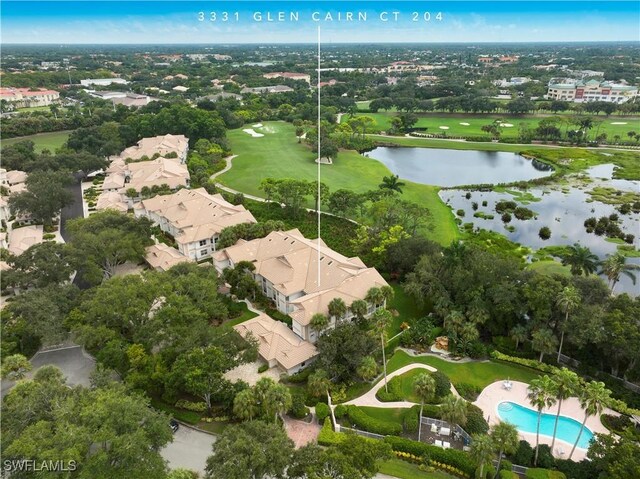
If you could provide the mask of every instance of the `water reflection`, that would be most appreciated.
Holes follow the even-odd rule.
[[[488,151],[438,149],[422,148],[377,147],[366,155],[383,163],[394,173],[405,179],[420,183],[442,186],[452,186],[474,184],[494,184],[535,179],[550,175],[553,169],[547,165],[538,161],[527,159],[515,153]]]

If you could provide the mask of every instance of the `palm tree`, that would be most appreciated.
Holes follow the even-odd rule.
[[[365,316],[367,314],[368,306],[367,302],[364,300],[355,300],[350,306],[349,308],[358,321],[361,321]]]
[[[389,311],[385,309],[378,309],[374,314],[373,318],[374,322],[374,331],[380,335],[382,353],[383,357],[383,366],[385,387],[385,391],[388,392],[387,379],[386,352],[385,354],[385,341],[386,331],[392,320],[392,317]]]
[[[391,192],[395,191],[401,194],[403,193],[402,189],[406,184],[399,180],[399,175],[392,175],[383,177],[382,182],[379,186],[380,189],[387,190]]]
[[[320,313],[315,313],[312,317],[309,324],[311,328],[317,332],[319,337],[319,334],[327,328],[329,324],[329,319],[327,316]]]
[[[424,404],[434,396],[436,387],[435,380],[432,375],[425,373],[421,373],[414,379],[414,390],[421,401],[419,420],[418,442],[421,440],[421,432],[422,420]]]
[[[233,404],[233,412],[239,419],[251,421],[258,412],[258,409],[254,392],[250,387],[239,392],[234,399]]]
[[[366,301],[372,304],[377,308],[384,300],[384,294],[380,288],[376,287],[371,287],[367,292],[365,298]]]
[[[585,385],[580,394],[580,403],[585,412],[585,415],[581,425],[580,431],[577,437],[568,459],[570,460],[578,444],[586,422],[589,416],[600,415],[605,407],[611,402],[611,391],[606,388],[604,382],[591,381]]]
[[[465,426],[467,419],[467,408],[468,410],[467,402],[463,399],[452,394],[445,397],[441,405],[441,415],[442,419],[452,424],[457,424],[461,426]]]
[[[609,284],[612,294],[616,284],[619,280],[621,275],[625,275],[631,279],[634,285],[636,284],[636,275],[631,272],[640,269],[640,266],[633,264],[626,264],[626,257],[619,253],[615,253],[602,262],[600,274],[605,274],[609,280]]]
[[[552,378],[554,385],[554,390],[556,398],[558,402],[558,407],[554,427],[551,449],[553,451],[556,437],[559,418],[561,412],[562,402],[577,392],[580,383],[580,379],[576,373],[566,368],[562,368],[555,373]]]
[[[267,415],[272,414],[274,415],[274,422],[277,422],[278,416],[283,414],[291,408],[292,402],[291,394],[288,388],[282,384],[274,383],[272,387],[267,392],[264,403],[264,409]]]
[[[382,299],[382,303],[386,305],[391,299],[393,299],[395,293],[392,287],[387,285],[380,287],[380,291]]]
[[[479,467],[478,476],[480,478],[485,479],[484,470],[485,466],[491,464],[495,448],[493,440],[489,435],[484,434],[482,435],[478,434],[473,436],[470,451],[471,457],[475,460]]]
[[[554,352],[557,345],[558,341],[552,330],[546,328],[542,328],[535,331],[532,335],[532,346],[534,350],[540,352],[539,362],[542,362],[545,354],[550,354]]]
[[[536,442],[534,462],[534,466],[537,464],[539,448],[539,435],[542,413],[543,409],[551,407],[556,404],[557,400],[555,396],[554,384],[552,379],[546,375],[539,378],[533,379],[530,383],[527,396],[531,405],[537,409],[538,415],[536,433]]]
[[[359,367],[357,369],[357,374],[365,381],[369,381],[374,378],[377,374],[377,365],[375,359],[371,356],[367,356],[362,359]]]
[[[313,373],[309,375],[307,382],[307,388],[310,395],[314,397],[319,397],[327,394],[331,383],[327,375],[326,371],[322,369],[318,369]]]
[[[597,256],[591,252],[589,248],[580,245],[576,243],[576,244],[567,247],[567,252],[562,257],[562,265],[569,266],[572,274],[579,276],[583,274],[586,276],[596,272],[599,260]]]
[[[493,427],[490,435],[494,444],[494,450],[498,449],[498,463],[494,479],[498,477],[500,470],[502,459],[504,453],[510,454],[516,451],[519,443],[517,428],[514,425],[507,422],[500,422]]]
[[[336,322],[344,317],[347,311],[347,307],[343,299],[339,298],[334,298],[329,302],[328,306],[328,310],[329,316],[335,318]]]
[[[581,295],[575,287],[570,286],[566,286],[558,295],[556,299],[556,304],[564,311],[565,315],[564,323],[561,328],[561,335],[557,358],[557,362],[559,363],[563,344],[565,331],[568,321],[569,313],[579,306],[581,301]]]
[[[528,339],[529,333],[528,329],[523,325],[516,325],[511,329],[510,334],[510,338],[516,342],[516,350],[518,349],[519,345]]]

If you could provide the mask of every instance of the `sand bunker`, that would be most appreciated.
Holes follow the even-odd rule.
[[[259,128],[263,126],[261,123],[258,123],[253,125],[252,124],[253,128]]]
[[[459,125],[466,126],[470,126],[470,123],[464,122],[462,122],[458,124],[461,124]]]
[[[443,130],[447,130],[450,128],[447,126],[440,126],[439,128]]]
[[[625,125],[629,123],[626,122],[611,122],[612,125]]]
[[[501,126],[504,127],[509,128],[514,126],[513,124],[507,123],[501,123]]]
[[[258,137],[263,137],[264,135],[260,133],[255,132],[253,129],[243,129],[243,133],[244,132],[250,135],[255,138]]]

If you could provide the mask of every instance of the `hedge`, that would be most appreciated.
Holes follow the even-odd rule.
[[[538,468],[529,468],[524,476],[528,479],[566,479],[566,475],[560,471]]]
[[[376,393],[376,398],[383,402],[388,402],[401,401],[405,398],[403,397],[402,384],[402,380],[400,376],[397,376],[388,381],[387,386],[388,391],[382,386]]]
[[[519,479],[520,477],[519,475],[509,470],[501,470],[499,476],[500,479]]]
[[[347,408],[349,407],[343,404],[338,404],[334,409],[334,414],[337,420],[338,419],[342,418],[347,415]]]
[[[324,422],[324,424],[318,436],[318,442],[320,445],[329,446],[338,444],[343,441],[344,436],[341,434],[334,431],[332,425],[331,420],[328,416]]]
[[[412,433],[418,431],[419,426],[419,422],[420,406],[414,406],[408,409],[407,409],[403,416],[403,423],[405,432]]]
[[[330,410],[328,405],[324,403],[320,402],[318,402],[315,407],[316,416],[317,416],[319,422],[321,422],[325,420],[330,414]]]
[[[470,455],[462,451],[454,449],[443,449],[437,446],[398,437],[388,436],[383,440],[390,445],[394,451],[405,452],[420,457],[428,457],[434,461],[452,466],[470,477],[474,474],[476,467],[475,462],[471,459]]]
[[[357,406],[349,405],[347,411],[348,420],[359,429],[381,435],[399,435],[402,431],[402,426],[396,423],[380,420],[368,415]]]

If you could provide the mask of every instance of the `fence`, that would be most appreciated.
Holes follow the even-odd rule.
[[[352,432],[361,436],[374,439],[383,440],[385,436],[383,435],[373,433],[356,429],[342,426],[340,426],[340,431],[347,431]]]
[[[452,425],[448,422],[428,417],[422,417],[421,420],[422,424],[429,426],[434,425],[438,427],[443,427],[450,428],[452,432],[459,435],[463,438],[466,445],[470,445],[472,441],[471,436],[463,429],[459,425],[455,424]]]
[[[640,394],[640,386],[634,383],[632,383],[624,379],[610,374],[602,371],[598,374],[605,374],[610,377],[621,382],[625,388],[629,389],[635,393]],[[579,367],[580,361],[577,360],[563,354],[560,354],[560,364],[567,364],[575,368]]]
[[[513,464],[511,470],[515,473],[524,477],[525,476],[528,469],[529,468],[519,465]],[[497,467],[498,463],[498,461],[493,459],[493,463],[494,467]]]

